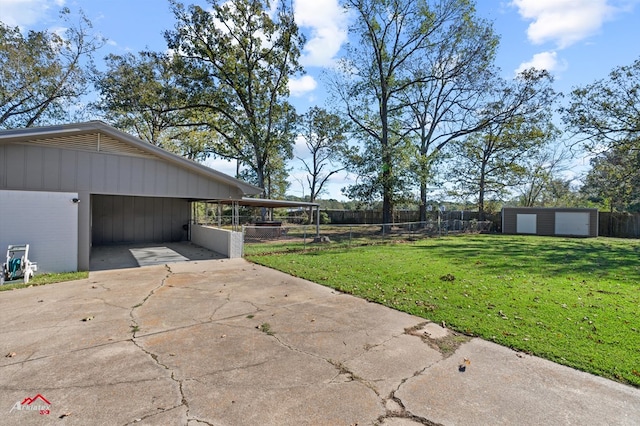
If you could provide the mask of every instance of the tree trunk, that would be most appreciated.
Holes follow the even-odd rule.
[[[419,217],[419,221],[423,223],[426,222],[427,218],[427,208],[426,204],[427,200],[426,201],[427,195],[427,187],[426,182],[420,182],[420,194]]]
[[[481,166],[480,177],[479,188],[478,207],[478,211],[479,221],[485,221],[484,201],[485,195],[485,176],[486,164],[484,161]]]
[[[393,221],[393,191],[394,191],[392,179],[393,174],[392,173],[391,156],[385,148],[383,156],[383,195],[382,218],[383,226],[382,233],[388,233],[391,227],[390,225]]]

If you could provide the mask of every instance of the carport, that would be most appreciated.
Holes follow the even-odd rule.
[[[95,245],[171,242],[190,240],[191,202],[210,200],[239,200],[246,196],[260,194],[262,189],[167,151],[112,127],[99,120],[84,123],[0,131],[0,210],[3,226],[0,236],[0,248],[16,243],[30,243],[32,256],[42,271],[51,272],[89,269],[91,248]],[[64,253],[67,263],[59,259],[60,253]]]
[[[221,210],[223,205],[231,205],[233,214],[232,224],[234,230],[239,230],[239,216],[238,209],[240,206],[253,207],[258,207],[270,209],[277,208],[287,208],[302,207],[310,209],[315,212],[316,236],[319,236],[320,217],[319,204],[317,203],[295,201],[251,198],[244,197],[239,200],[227,200],[223,199],[213,200],[208,200],[207,203],[212,203],[217,204],[218,212],[218,226],[221,227],[220,218],[222,217]]]

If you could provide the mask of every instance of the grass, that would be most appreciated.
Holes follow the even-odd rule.
[[[23,283],[22,279],[11,281],[5,281],[4,285],[0,286],[0,291],[4,291],[43,285],[61,282],[84,279],[88,278],[89,273],[85,271],[79,272],[52,273],[36,274],[30,279],[28,284]]]
[[[640,386],[640,323],[637,318],[640,306],[640,241],[616,239],[568,239],[547,237],[487,235],[464,235],[406,243],[247,256],[249,260],[406,312],[438,322],[467,335],[476,336],[566,365],[635,386]]]
[[[269,323],[263,323],[257,327],[259,330],[270,336],[275,334],[271,328],[271,327]]]

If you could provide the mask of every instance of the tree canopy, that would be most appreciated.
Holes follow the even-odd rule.
[[[564,110],[564,120],[570,130],[581,136],[588,149],[595,152],[624,143],[637,143],[640,139],[640,57],[633,64],[616,68],[605,78],[583,87],[574,89],[571,94],[569,106]]]
[[[591,160],[592,168],[587,175],[582,191],[590,200],[611,211],[640,211],[640,150],[630,144],[625,144],[611,149],[602,153]]]
[[[385,0],[346,0],[345,5],[355,18],[350,30],[353,40],[348,44],[339,71],[332,81],[332,89],[344,112],[355,125],[364,150],[352,169],[363,179],[350,189],[351,196],[375,197],[378,193],[383,202],[382,214],[384,223],[391,223],[394,203],[400,200],[410,186],[410,160],[416,155],[408,137],[414,128],[412,124],[407,127],[409,108],[414,100],[408,98],[408,92],[421,85],[428,85],[441,77],[456,88],[470,77],[469,64],[483,56],[491,57],[496,41],[489,26],[476,18],[472,1],[462,0],[428,1]],[[436,111],[427,112],[431,121]]]
[[[552,112],[557,96],[552,87],[552,78],[548,72],[530,69],[523,72],[512,82],[503,82],[501,86],[495,88],[495,100],[489,102],[480,117],[488,117],[486,124],[479,130],[457,144],[453,151],[452,166],[449,173],[450,181],[455,189],[454,194],[465,197],[473,197],[477,202],[480,220],[484,220],[484,207],[485,197],[492,195],[502,199],[525,179],[530,177],[528,171],[534,168],[534,161],[543,150],[555,140],[558,132],[552,121]]]
[[[96,81],[96,87],[101,95],[95,105],[106,119],[117,127],[153,144],[191,159],[201,159],[207,155],[209,148],[206,135],[194,123],[198,121],[198,111],[187,107],[188,92],[181,86],[184,65],[179,56],[149,52],[140,52],[137,56],[131,53],[124,55],[110,55],[105,58],[107,70],[99,75]]]
[[[300,118],[299,132],[311,157],[310,159],[299,157],[307,174],[307,184],[310,191],[309,201],[313,203],[322,192],[326,184],[331,176],[345,169],[345,164],[351,155],[347,143],[347,136],[348,126],[338,115],[330,113],[325,109],[317,107],[312,107]]]
[[[30,31],[24,36],[18,27],[9,27],[0,21],[0,128],[31,127],[37,125],[68,121],[73,112],[82,113],[76,109],[80,98],[89,92],[92,69],[92,56],[104,43],[102,38],[91,34],[92,26],[90,21],[81,13],[79,25],[68,28],[63,34],[46,31]],[[70,13],[69,9],[63,9],[61,15],[65,21],[69,20]]]
[[[169,48],[185,62],[181,84],[188,96],[188,107],[200,110],[201,124],[211,130],[211,152],[220,157],[237,160],[249,169],[243,176],[266,190],[267,198],[270,194],[269,174],[283,173],[285,161],[291,158],[295,133],[296,111],[288,101],[288,79],[302,71],[298,61],[303,41],[294,19],[292,10],[282,3],[274,11],[267,0],[209,0],[210,10],[196,5],[186,6],[173,0],[171,4],[176,20],[175,29],[165,33]]]
[[[176,25],[164,33],[168,50],[106,56],[102,74],[93,64],[93,57],[104,43],[81,12],[78,24],[64,31],[24,31],[0,23],[0,128],[28,127],[77,120],[79,115],[90,113],[144,140],[199,162],[210,156],[236,161],[236,176],[264,188],[266,198],[285,197],[291,176],[294,142],[303,140],[308,152],[298,156],[312,200],[316,202],[330,178],[345,168],[357,179],[342,192],[358,203],[381,206],[383,223],[392,223],[394,206],[419,205],[421,221],[426,219],[427,201],[439,178],[446,177],[448,194],[477,201],[481,213],[486,197],[517,199],[525,206],[582,203],[586,198],[613,210],[634,210],[640,202],[640,156],[640,58],[629,65],[619,66],[604,78],[574,89],[561,113],[565,128],[559,130],[553,124],[556,97],[549,72],[531,69],[512,79],[504,79],[494,63],[499,40],[490,22],[476,15],[474,0],[342,0],[351,21],[349,41],[327,79],[333,110],[314,106],[299,116],[289,95],[289,82],[304,72],[298,60],[305,40],[295,21],[292,3],[282,0],[206,0],[206,6],[169,1]],[[559,150],[557,134],[562,131],[572,136],[573,147],[585,148],[592,160],[579,198],[571,179],[558,173],[567,156]],[[99,95],[93,110],[85,108],[92,82]],[[62,16],[68,24],[72,12],[63,8]]]

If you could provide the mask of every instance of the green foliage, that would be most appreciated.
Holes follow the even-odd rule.
[[[615,146],[610,150],[602,153],[591,160],[592,167],[587,176],[582,191],[589,199],[595,201],[602,207],[612,211],[632,211],[640,201],[640,139],[635,143],[631,143]]]
[[[91,35],[92,23],[81,13],[79,25],[68,28],[63,36],[49,31],[30,31],[24,36],[18,27],[12,28],[0,22],[0,128],[28,127],[67,121],[73,113],[81,114],[74,107],[88,91],[88,84],[92,71],[92,54],[104,44],[102,38]],[[71,11],[65,8],[61,13],[61,17],[68,22]]]
[[[324,186],[332,175],[344,170],[345,166],[341,164],[353,155],[353,150],[348,147],[346,138],[347,126],[338,115],[330,113],[324,109],[317,107],[312,107],[301,118],[299,125],[299,130],[311,157],[310,161],[300,158],[307,173],[307,182],[310,193],[309,201],[314,202],[323,191]]]
[[[420,188],[420,221],[427,218],[426,206],[429,193],[427,186],[437,186],[438,166],[448,165],[449,157],[446,148],[449,143],[477,131],[487,124],[487,117],[469,111],[481,111],[484,99],[491,90],[496,71],[492,65],[499,41],[489,22],[476,17],[472,2],[449,2],[449,8],[437,13],[450,14],[458,18],[435,31],[435,41],[424,56],[415,62],[412,72],[418,80],[398,96],[407,107],[404,120],[414,148],[411,169],[414,185]],[[435,20],[437,15],[431,14],[430,21]]]
[[[202,112],[186,108],[188,93],[180,84],[185,65],[180,56],[148,52],[140,52],[137,56],[130,53],[126,55],[110,55],[105,58],[107,70],[96,79],[96,87],[101,94],[96,106],[113,125],[159,147],[194,160],[203,160],[209,151],[210,132],[204,131],[195,124],[203,119]]]
[[[79,272],[51,273],[35,274],[30,280],[28,284],[23,284],[22,280],[14,281],[6,281],[4,285],[0,286],[0,291],[5,291],[49,284],[84,279],[88,278],[88,272],[84,271]]]
[[[564,110],[563,118],[569,129],[582,136],[586,147],[593,152],[601,152],[604,147],[609,148],[632,141],[640,139],[640,81],[640,58],[628,66],[621,66],[611,71],[607,79],[602,79],[586,86],[574,89],[571,95],[571,101],[569,107]]]
[[[490,104],[487,114],[492,116],[484,127],[456,145],[454,149],[453,164],[449,175],[454,185],[454,194],[465,199],[471,197],[476,198],[481,221],[483,220],[486,197],[503,198],[516,186],[529,179],[530,170],[536,170],[535,161],[546,146],[553,142],[558,133],[552,122],[551,110],[557,96],[552,88],[552,77],[545,71],[528,70],[522,73],[512,83],[502,82],[503,86],[496,87],[495,101]],[[494,117],[505,117],[500,119]]]
[[[640,378],[637,374],[640,363],[640,328],[637,323],[637,310],[640,303],[638,288],[640,269],[637,258],[640,248],[640,243],[632,240],[598,239],[570,239],[539,237],[477,235],[431,239],[409,244],[382,245],[251,257],[252,261],[403,311],[437,322],[444,322],[453,329],[615,380],[640,386]]]
[[[320,224],[330,224],[331,222],[331,220],[329,216],[326,212],[322,211],[320,211]]]
[[[358,183],[349,187],[345,192],[350,198],[370,203],[382,199],[383,222],[390,222],[394,205],[411,200],[413,188],[420,187],[422,216],[426,215],[427,184],[434,182],[434,166],[442,159],[441,150],[448,142],[479,129],[488,119],[476,113],[493,75],[491,65],[498,41],[489,23],[476,17],[473,1],[449,0],[443,2],[394,0],[350,0],[345,3],[355,17],[351,30],[354,38],[341,62],[341,67],[333,82],[333,91],[345,114],[354,124],[356,136],[362,147],[361,155],[352,158],[350,169],[358,175]]]
[[[359,175],[359,183],[347,189],[348,196],[364,201],[382,200],[383,223],[391,223],[394,202],[405,197],[404,191],[410,190],[410,178],[407,172],[410,168],[408,162],[414,155],[408,136],[411,131],[407,126],[408,102],[401,97],[412,88],[432,78],[430,64],[434,66],[440,61],[440,65],[456,67],[449,58],[457,57],[458,51],[450,48],[447,56],[441,53],[451,46],[452,35],[459,36],[459,40],[468,40],[468,33],[464,32],[473,12],[473,6],[467,1],[451,0],[440,2],[393,0],[348,0],[345,5],[355,18],[350,29],[353,36],[352,42],[345,47],[345,55],[340,63],[340,68],[333,81],[332,90],[344,112],[354,124],[356,137],[360,140],[363,148],[361,155],[353,159],[351,169]],[[483,46],[489,54],[492,50],[489,46]]]
[[[297,116],[292,105],[287,102],[289,78],[301,71],[298,61],[303,40],[294,21],[292,11],[282,3],[275,11],[266,0],[235,0],[229,1],[209,0],[209,9],[194,5],[188,7],[172,0],[171,4],[176,20],[175,29],[165,33],[169,48],[181,55],[185,65],[180,84],[189,95],[188,106],[197,109],[203,120],[202,125],[215,133],[210,150],[217,156],[239,160],[248,170],[246,176],[253,183],[267,190],[267,195],[281,195],[281,179],[276,174],[284,172],[285,161],[291,157]]]
[[[525,207],[593,207],[578,190],[572,180],[561,177],[560,173],[568,168],[568,161],[571,157],[571,152],[558,145],[546,147],[532,156],[529,161],[523,181],[518,188],[519,195],[515,204]]]

